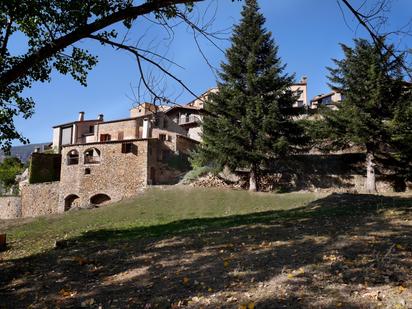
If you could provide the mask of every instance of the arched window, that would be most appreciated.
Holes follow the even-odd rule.
[[[79,154],[77,150],[72,150],[68,152],[67,157],[67,165],[77,165],[79,162]]]
[[[97,194],[93,196],[92,196],[90,200],[90,203],[94,205],[99,205],[108,203],[111,199],[108,195],[104,194]]]
[[[99,164],[100,162],[100,152],[99,150],[95,148],[90,148],[92,149],[89,149],[84,152],[84,164]]]

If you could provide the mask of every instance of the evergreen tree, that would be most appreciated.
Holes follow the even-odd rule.
[[[405,92],[404,99],[397,109],[393,119],[389,124],[389,128],[391,131],[391,144],[395,151],[394,156],[397,161],[397,171],[398,177],[402,180],[404,185],[406,180],[412,180],[412,83],[405,83]]]
[[[356,39],[354,48],[341,44],[345,56],[344,60],[334,60],[336,68],[328,68],[330,72],[329,78],[331,82],[330,87],[338,90],[344,94],[344,99],[339,109],[335,111],[325,109],[324,115],[323,132],[332,143],[328,145],[335,149],[340,149],[357,145],[363,146],[366,151],[366,178],[365,189],[369,192],[376,192],[375,175],[375,169],[390,153],[389,149],[391,138],[391,132],[386,124],[392,120],[398,108],[405,88],[402,73],[402,59],[393,59],[393,46],[388,47],[391,51],[362,39]]]
[[[277,55],[278,49],[271,37],[271,33],[264,28],[265,18],[259,11],[257,0],[247,0],[242,12],[240,24],[235,27],[231,40],[233,45],[226,51],[226,62],[221,65],[222,70],[218,84],[218,92],[210,96],[205,108],[208,113],[203,122],[203,143],[200,149],[200,156],[208,161],[212,160],[221,166],[226,165],[232,170],[239,168],[250,168],[250,190],[255,191],[259,189],[259,181],[261,174],[261,170],[268,163],[297,149],[293,146],[302,142],[302,131],[298,124],[291,119],[292,106],[296,99],[290,89],[294,77],[284,73],[284,66]]]

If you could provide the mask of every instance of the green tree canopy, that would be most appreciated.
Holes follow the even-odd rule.
[[[335,68],[328,68],[330,72],[330,87],[344,94],[344,99],[338,110],[325,109],[323,113],[324,119],[321,123],[320,137],[329,141],[328,148],[333,149],[341,149],[358,145],[363,146],[366,151],[367,157],[366,167],[367,171],[366,190],[373,193],[376,189],[375,180],[375,166],[381,163],[390,154],[391,132],[387,125],[395,116],[404,100],[405,89],[402,71],[404,65],[402,56],[393,59],[394,46],[385,47],[371,43],[363,39],[356,39],[354,48],[341,44],[345,57],[341,60],[334,60]]]
[[[222,166],[226,165],[233,170],[237,168],[251,168],[250,190],[255,190],[259,188],[259,178],[262,168],[266,166],[268,162],[297,150],[294,146],[302,143],[302,131],[298,124],[291,120],[292,105],[297,100],[290,89],[294,76],[288,76],[284,71],[285,67],[277,55],[278,48],[271,37],[271,33],[264,28],[265,18],[259,11],[257,0],[247,0],[242,12],[240,24],[235,27],[231,40],[233,45],[226,51],[226,62],[221,65],[220,81],[218,83],[218,92],[210,95],[206,108],[208,115],[204,118],[203,127],[203,144],[199,150],[199,156],[205,161],[213,161]]]
[[[18,158],[14,157],[6,157],[0,165],[0,181],[5,188],[8,189],[12,187],[12,186],[16,184],[16,176],[20,174],[23,170],[24,166],[23,164]]]
[[[91,0],[83,1],[61,0],[9,0],[0,2],[0,147],[10,146],[12,140],[16,139],[23,143],[27,141],[15,128],[13,118],[19,115],[25,118],[30,117],[34,111],[34,102],[32,98],[22,95],[23,90],[29,87],[36,81],[45,82],[50,80],[52,69],[64,74],[68,74],[85,86],[88,71],[96,65],[97,57],[90,52],[76,45],[80,40],[94,38],[102,41],[116,38],[117,34],[112,27],[115,23],[122,22],[126,28],[132,27],[132,21],[138,17],[153,13],[157,19],[166,19],[176,17],[179,11],[177,4],[183,4],[190,10],[194,2],[198,2],[203,0],[148,0],[144,1],[130,0]],[[16,35],[23,35],[27,40],[26,51],[21,54],[15,54],[10,47]]]

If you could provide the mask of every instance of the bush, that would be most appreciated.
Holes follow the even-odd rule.
[[[22,162],[18,158],[14,157],[8,157],[4,159],[4,160],[0,165],[0,181],[2,185],[6,190],[10,190],[15,184],[16,186],[16,176],[22,173],[24,168],[24,166]]]
[[[182,181],[184,183],[190,183],[203,176],[209,173],[214,173],[216,172],[215,168],[208,166],[204,166],[202,167],[197,167],[187,173],[184,177]]]
[[[38,183],[51,182],[60,180],[61,160],[61,155],[57,154],[33,153],[30,162],[30,167],[29,169],[30,173],[29,179],[29,183],[33,184]]]

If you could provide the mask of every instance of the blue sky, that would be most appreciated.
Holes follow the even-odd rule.
[[[53,74],[51,83],[42,84],[37,83],[25,93],[33,97],[36,103],[36,112],[30,120],[16,119],[17,129],[33,143],[51,141],[53,125],[76,120],[78,111],[85,111],[85,118],[94,118],[102,112],[106,119],[113,119],[127,117],[128,111],[134,103],[135,88],[139,79],[135,60],[128,54],[105,47],[97,43],[86,40],[77,45],[91,51],[99,57],[99,63],[89,74],[88,87],[82,87],[69,76]],[[326,66],[332,65],[331,59],[343,57],[338,43],[352,44],[353,37],[367,37],[366,33],[357,24],[351,15],[346,11],[346,24],[335,0],[260,0],[261,11],[267,19],[266,28],[272,32],[274,39],[279,46],[279,55],[287,65],[286,72],[296,74],[296,80],[304,75],[308,76],[308,86],[309,98],[328,91]],[[195,93],[200,94],[215,85],[215,77],[197,49],[192,32],[183,25],[174,28],[174,37],[172,41],[167,39],[167,32],[145,19],[137,20],[134,28],[128,35],[129,43],[134,43],[145,33],[142,39],[143,45],[163,54],[184,68],[170,67],[171,71],[188,85]],[[207,17],[217,10],[211,31],[226,29],[230,32],[230,28],[238,22],[243,2],[233,2],[229,0],[212,0],[200,5],[197,12],[207,12]],[[412,0],[393,0],[387,29],[396,29],[406,24],[412,16]],[[201,49],[215,68],[224,60],[224,54],[205,40],[200,39]],[[174,98],[181,92],[179,87],[170,80],[165,84],[160,80],[161,88],[167,88],[166,93]],[[412,48],[412,38],[408,37],[401,41],[393,41],[401,48],[407,47]],[[181,103],[189,102],[193,97],[188,93],[183,93],[176,100]],[[24,40],[17,40],[15,49],[24,50]],[[216,43],[224,50],[230,43],[223,40]],[[151,67],[145,66],[146,72],[151,72],[155,76],[159,76]],[[364,2],[352,0],[354,4]],[[123,27],[118,26],[120,33]]]

